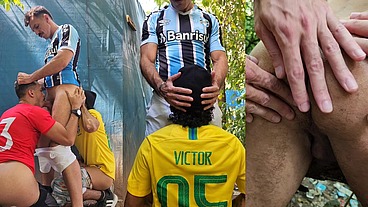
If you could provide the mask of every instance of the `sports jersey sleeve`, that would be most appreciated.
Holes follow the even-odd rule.
[[[44,134],[48,132],[55,123],[56,121],[53,119],[48,111],[39,107],[33,107],[28,114],[28,116],[27,116],[34,128],[38,130],[41,134]]]
[[[67,24],[63,24],[65,25],[62,25],[61,34],[60,40],[61,39],[59,50],[66,49],[70,50],[74,53],[76,52],[79,39],[79,35],[75,28],[71,25]]]
[[[225,51],[224,47],[222,45],[222,37],[221,30],[219,26],[219,23],[216,17],[212,16],[212,26],[211,35],[209,39],[210,43],[210,52],[212,52],[218,50]]]
[[[151,192],[151,180],[149,168],[150,156],[151,158],[150,151],[149,142],[146,138],[142,143],[137,153],[134,164],[130,173],[128,180],[127,189],[129,193],[135,196],[139,197],[143,197],[147,195]]]
[[[157,23],[157,19],[158,13],[151,13],[145,20],[143,24],[142,31],[142,39],[141,46],[147,43],[153,43],[158,44],[158,40],[156,30]]]
[[[239,173],[236,182],[238,186],[240,192],[245,194],[246,184],[246,156],[245,149],[239,141],[240,144],[239,149],[240,153],[239,154],[241,162],[240,164]]]

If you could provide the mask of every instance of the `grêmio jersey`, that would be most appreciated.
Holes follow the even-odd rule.
[[[48,132],[55,123],[55,120],[51,116],[49,112],[40,107],[27,104],[18,104],[4,112],[0,119],[0,163],[11,161],[18,161],[28,166],[33,173],[35,172],[34,165],[34,152],[41,133],[42,135]]]
[[[143,197],[152,192],[154,201],[153,206],[185,207],[226,206],[231,206],[234,183],[238,185],[240,192],[245,193],[245,148],[235,136],[216,126],[210,125],[203,126],[199,128],[185,128],[180,125],[173,124],[163,128],[148,136],[143,142],[138,152],[132,169],[129,176],[127,189],[130,194],[139,197]]]
[[[221,32],[217,18],[213,15],[202,10],[195,5],[190,11],[183,13],[177,11],[170,5],[163,9],[152,13],[145,19],[142,29],[142,40],[141,45],[148,43],[152,43],[157,44],[158,50],[156,60],[156,68],[161,78],[166,81],[168,77],[176,74],[180,68],[189,65],[198,65],[210,71],[210,66],[211,62],[210,57],[210,53],[217,50],[224,51],[221,41]]]
[[[45,87],[48,88],[63,84],[73,84],[79,86],[80,84],[79,78],[77,72],[78,59],[80,51],[80,39],[77,31],[71,24],[65,24],[58,27],[58,28],[51,39],[51,41],[48,46],[45,56],[44,61],[46,65],[53,58],[57,55],[60,50],[65,49],[69,50],[73,53],[73,57],[65,68],[61,71],[50,76],[45,77]]]

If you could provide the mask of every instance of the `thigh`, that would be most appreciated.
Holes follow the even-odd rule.
[[[62,85],[56,86],[47,90],[48,96],[48,100],[49,100],[53,103],[52,110],[52,117],[57,121],[63,125],[66,126],[67,122],[69,119],[71,108],[66,91],[70,94],[73,94],[75,90],[78,86],[70,84],[64,84]]]
[[[111,187],[113,183],[113,179],[108,176],[99,169],[97,167],[91,166],[86,166],[85,168],[90,176],[92,183],[92,188],[95,190],[105,190],[110,187]]]
[[[290,121],[283,119],[279,124],[274,124],[256,116],[251,124],[247,124],[246,131],[247,165],[247,203],[251,206],[285,206],[289,201],[296,191],[305,175],[312,159],[311,155],[308,128],[310,121],[307,114],[300,113],[295,108],[296,114],[295,120]],[[262,45],[258,45],[251,54],[259,60],[259,66],[268,71],[273,73],[273,67],[267,52]]]

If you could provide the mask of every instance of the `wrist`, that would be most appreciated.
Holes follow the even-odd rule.
[[[71,110],[71,114],[73,114],[79,118],[81,117],[82,113],[80,109],[78,107],[77,109],[73,109]]]
[[[159,85],[158,90],[159,94],[164,97],[165,97],[167,92],[163,91],[163,88],[166,87],[166,81],[164,81]]]

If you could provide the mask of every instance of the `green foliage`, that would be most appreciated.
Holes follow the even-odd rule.
[[[246,37],[245,41],[246,49],[246,54],[249,54],[251,51],[259,41],[259,40],[254,30],[254,21],[253,8],[254,4],[253,0],[246,0],[246,13],[245,11],[246,18],[245,25]]]
[[[223,36],[223,43],[226,50],[229,63],[229,72],[226,81],[225,90],[234,90],[242,92],[241,97],[236,101],[239,103],[245,101],[245,55],[246,41],[245,43],[246,35],[245,31],[246,21],[246,0],[202,0],[202,5],[204,9],[216,15],[219,20]],[[223,110],[223,128],[237,136],[240,139],[245,143],[245,107],[240,107],[236,108],[227,106],[229,105],[224,102],[220,102],[220,105]],[[221,100],[225,100],[224,93],[220,96]]]
[[[3,6],[3,9],[4,7],[7,12],[8,10],[9,12],[11,5],[15,5],[19,7],[23,10],[24,9],[24,5],[22,4],[20,0],[0,0],[0,5]]]

